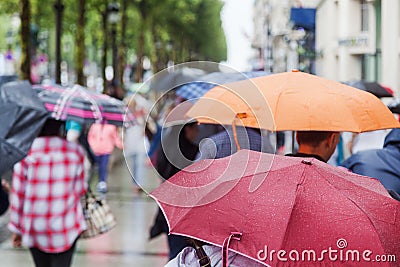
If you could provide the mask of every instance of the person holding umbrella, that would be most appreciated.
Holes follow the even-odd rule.
[[[12,242],[15,247],[28,246],[36,266],[53,266],[70,267],[78,236],[86,229],[85,221],[80,200],[87,190],[87,184],[84,178],[84,152],[81,146],[73,142],[69,142],[60,136],[60,129],[64,122],[48,119],[40,132],[39,137],[34,140],[32,147],[26,158],[14,166],[12,184],[10,221],[8,227],[12,233]]]
[[[157,152],[157,161],[156,170],[163,179],[167,180],[185,167],[191,164],[198,152],[198,146],[194,142],[198,134],[198,123],[190,121],[184,125],[178,125],[170,129],[162,140],[162,144]],[[169,250],[169,259],[174,259],[181,250],[188,246],[187,239],[181,236],[169,234],[167,237]],[[168,224],[161,210],[159,209],[155,217],[154,222],[150,229],[150,239],[151,239],[163,233],[168,233]]]
[[[36,95],[32,90],[31,84],[27,81],[14,81],[0,85],[0,123],[2,126],[0,132],[0,215],[4,214],[7,210],[10,204],[9,199],[10,186],[8,182],[1,178],[5,173],[11,170],[15,163],[21,160],[27,155],[34,140],[48,117],[47,111]]]

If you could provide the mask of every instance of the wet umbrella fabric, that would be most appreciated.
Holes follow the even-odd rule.
[[[246,150],[242,150],[232,156],[215,160],[203,160],[195,163],[175,175],[150,194],[157,202],[166,216],[171,233],[195,238],[222,247],[233,233],[239,240],[231,240],[229,249],[269,266],[292,266],[293,261],[281,262],[275,257],[269,257],[271,251],[285,250],[287,259],[290,251],[297,251],[301,257],[303,251],[315,251],[317,258],[323,257],[323,250],[331,248],[339,252],[356,251],[361,253],[370,249],[374,255],[393,255],[400,258],[400,240],[398,236],[400,229],[400,202],[392,199],[382,185],[375,179],[355,174],[310,158],[295,158],[269,154]],[[342,266],[340,261],[330,261],[327,255],[322,261],[312,260],[301,262],[300,266]],[[361,261],[346,261],[347,266],[376,266],[374,262]],[[381,266],[390,266],[389,262]]]
[[[213,72],[200,77],[195,81],[186,84],[179,87],[176,92],[176,95],[186,99],[195,99],[200,97],[204,95],[208,91],[215,86],[246,79],[268,75],[268,73],[263,71],[255,71],[253,72],[243,72],[245,73],[237,72],[231,73],[217,72]]]
[[[175,67],[171,67],[156,74],[152,79],[150,85],[150,89],[159,92],[164,92],[172,89],[176,89],[180,85],[195,81],[200,77],[206,74],[204,70],[196,68],[186,67],[180,67],[182,68]]]
[[[37,136],[48,117],[48,112],[33,90],[28,81],[18,81],[4,84],[0,89],[0,172],[0,176],[12,168],[15,163],[23,159],[27,154],[31,146],[33,141]]]
[[[244,80],[215,87],[202,96],[187,113],[188,117],[195,118],[201,123],[216,123],[230,125],[238,116],[244,126],[266,129],[273,131],[284,131],[288,130],[299,131],[338,131],[361,132],[383,129],[398,128],[400,125],[388,108],[384,105],[382,101],[369,93],[341,83],[298,71],[292,71]]]
[[[134,124],[135,119],[131,111],[126,106],[124,102],[107,95],[88,90],[82,86],[76,85],[72,87],[67,87],[43,85],[34,85],[33,87],[40,99],[44,104],[46,108],[50,113],[51,117],[57,120],[73,120],[83,124],[98,123],[104,123],[128,127]]]

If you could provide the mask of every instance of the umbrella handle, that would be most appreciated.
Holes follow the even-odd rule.
[[[223,243],[222,252],[222,267],[228,267],[228,252],[230,241],[233,239],[240,241],[241,239],[242,233],[240,232],[231,232],[230,236],[225,239]]]
[[[232,122],[232,129],[234,137],[235,144],[236,144],[237,150],[238,152],[241,148],[240,145],[238,141],[236,127],[236,120],[239,119],[246,118],[247,116],[247,114],[245,113],[237,113],[235,116],[235,117]]]

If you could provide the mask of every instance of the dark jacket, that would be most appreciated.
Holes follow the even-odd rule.
[[[176,157],[170,158],[165,154],[163,145],[159,147],[157,154],[158,156],[157,160],[156,169],[161,176],[165,179],[168,179],[175,174],[185,167],[187,167],[190,162],[194,160],[198,152],[198,146],[194,144],[190,141],[184,136],[184,130],[182,129],[179,136],[179,148],[180,152],[175,148],[176,151],[171,151]]]
[[[157,160],[156,169],[161,176],[166,180],[178,172],[189,164],[189,162],[182,161],[182,157],[190,161],[194,160],[196,155],[198,152],[198,146],[189,141],[184,135],[184,129],[182,129],[179,134],[179,146],[180,154],[177,148],[172,152],[178,156],[170,159],[176,162],[171,162],[164,152],[164,147],[162,146],[158,149],[157,153],[158,157]],[[161,210],[159,209],[154,221],[153,225],[150,230],[150,238],[153,238],[157,236],[162,233],[168,233],[169,231],[167,222]]]
[[[381,182],[386,189],[391,189],[400,194],[400,129],[394,129],[385,138],[383,149],[376,149],[361,151],[351,156],[342,163],[341,165],[358,174],[376,178]]]

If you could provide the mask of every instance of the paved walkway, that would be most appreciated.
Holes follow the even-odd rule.
[[[77,247],[77,251],[74,257],[72,266],[77,267],[110,267],[131,266],[152,267],[163,266],[167,261],[167,243],[165,234],[153,240],[148,240],[148,231],[157,209],[155,202],[144,193],[138,193],[135,189],[124,161],[117,159],[114,163],[108,180],[109,190],[107,194],[107,198],[117,219],[117,227],[104,235],[91,239],[83,240],[79,240]],[[11,246],[8,230],[4,226],[8,219],[8,213],[0,218],[0,243],[1,266],[25,267],[34,266],[30,255],[27,249],[16,249]],[[146,188],[149,190],[157,186],[158,182],[153,170],[149,168],[147,170],[147,184]],[[3,243],[1,237],[6,240]]]

